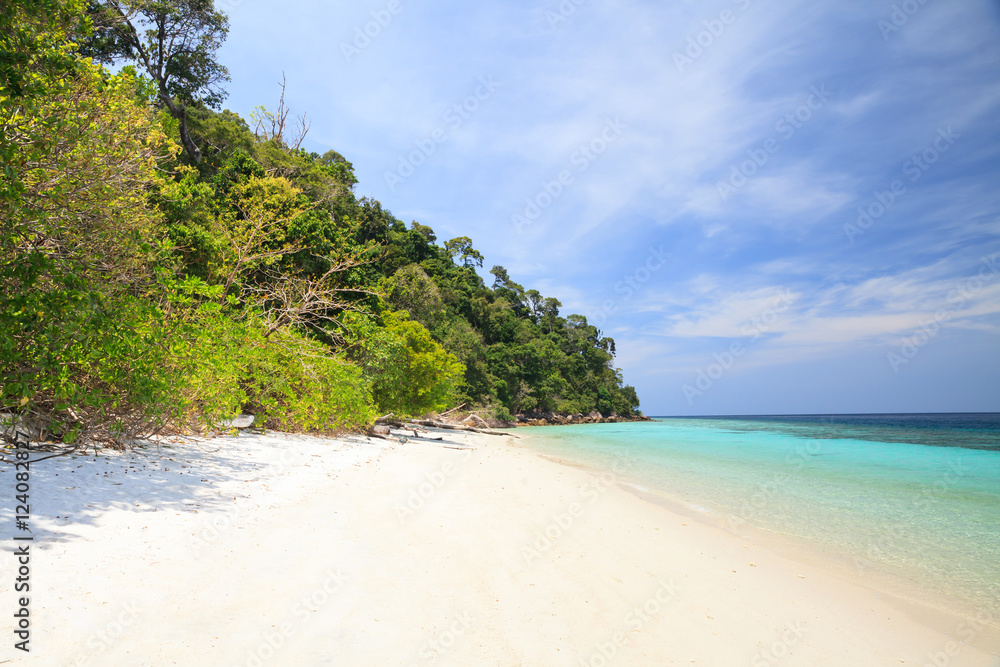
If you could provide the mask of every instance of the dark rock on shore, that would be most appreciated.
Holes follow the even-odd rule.
[[[516,415],[517,426],[536,426],[582,424],[595,423],[607,423],[652,421],[644,415],[620,416],[614,413],[605,416],[596,411],[584,415],[579,413],[570,415],[548,412],[520,414]]]

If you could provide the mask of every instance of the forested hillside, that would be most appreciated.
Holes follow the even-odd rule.
[[[283,95],[272,111],[259,106],[246,120],[221,107],[228,73],[214,58],[229,26],[209,0],[13,1],[0,8],[0,412],[16,414],[62,439],[117,440],[167,427],[198,430],[242,411],[273,427],[321,432],[364,427],[379,413],[420,414],[466,403],[503,422],[519,412],[552,411],[632,415],[640,401],[612,365],[615,343],[579,315],[560,315],[560,301],[517,284],[503,267],[492,267],[490,285],[479,274],[484,259],[466,236],[439,243],[430,225],[401,222],[375,200],[355,197],[353,164],[333,150],[321,155],[303,148],[307,124],[290,116]]]

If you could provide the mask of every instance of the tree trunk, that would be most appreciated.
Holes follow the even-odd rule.
[[[186,118],[186,108],[183,103],[175,103],[167,94],[163,82],[160,82],[160,91],[159,96],[170,114],[172,116],[178,120],[180,137],[184,149],[195,163],[200,164],[202,157],[200,150],[191,138],[187,127]]]
[[[186,110],[182,105],[179,110],[180,114],[178,118],[179,124],[179,129],[181,140],[185,150],[196,164],[200,163],[202,159],[200,150],[190,136],[186,122]]]

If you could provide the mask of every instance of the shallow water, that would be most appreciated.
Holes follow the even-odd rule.
[[[707,418],[662,418],[653,422],[532,428],[527,443],[540,451],[602,469],[624,470],[625,478],[703,510],[722,516],[734,531],[745,525],[803,538],[850,559],[861,573],[870,567],[889,572],[1000,615],[1000,414],[947,415],[851,415]]]

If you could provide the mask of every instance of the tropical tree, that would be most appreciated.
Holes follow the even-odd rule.
[[[81,42],[80,52],[100,62],[112,64],[123,61],[135,62],[154,81],[158,102],[177,120],[181,144],[192,161],[199,164],[203,154],[190,135],[187,116],[189,107],[203,105],[216,109],[226,96],[221,84],[230,80],[228,70],[216,61],[216,53],[228,34],[229,24],[226,16],[214,8],[213,0],[90,0],[90,12],[94,27],[94,33]]]
[[[456,256],[461,259],[463,266],[468,267],[474,265],[482,267],[483,261],[483,255],[473,248],[472,241],[469,237],[461,236],[445,242],[445,247],[446,251],[453,260]]]

